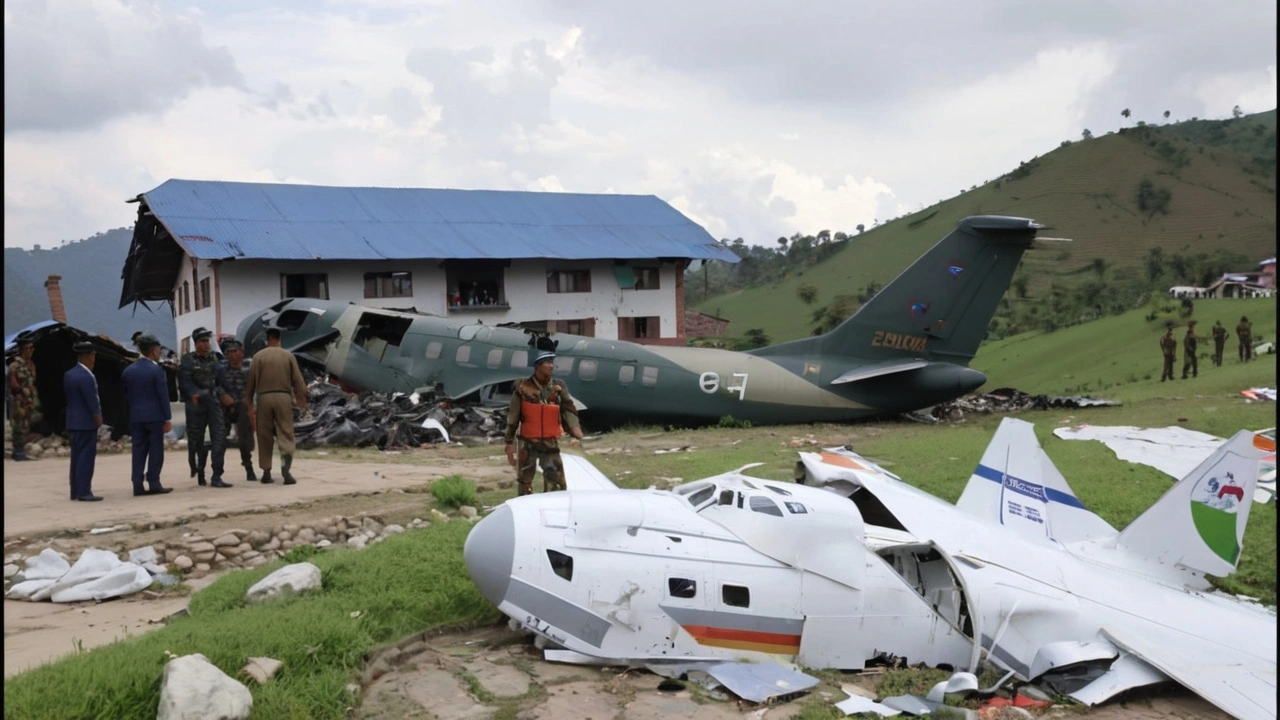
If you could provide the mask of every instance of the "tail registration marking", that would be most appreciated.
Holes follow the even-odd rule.
[[[709,371],[701,374],[699,381],[699,387],[704,393],[713,394],[720,389],[720,377],[718,373]],[[737,394],[739,400],[744,400],[748,377],[748,373],[733,373],[731,384],[726,385],[725,389],[731,393]]]
[[[902,334],[880,330],[876,330],[871,343],[871,347],[883,347],[921,352],[925,350],[928,338],[927,336],[918,336]]]

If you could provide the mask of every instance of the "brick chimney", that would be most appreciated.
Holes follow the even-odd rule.
[[[67,320],[63,298],[59,284],[61,277],[60,275],[49,275],[45,283],[50,305],[52,319],[67,325]]]

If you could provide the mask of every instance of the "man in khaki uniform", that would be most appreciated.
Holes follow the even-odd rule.
[[[1214,354],[1213,361],[1215,366],[1221,366],[1223,361],[1223,356],[1225,344],[1229,333],[1219,320],[1215,322],[1215,325],[1212,331],[1212,336],[1214,343]]]
[[[305,408],[307,403],[307,389],[295,356],[281,347],[281,334],[278,328],[266,328],[267,346],[253,355],[244,391],[244,403],[248,409],[251,427],[255,430],[259,447],[259,466],[262,470],[261,483],[272,484],[271,469],[273,442],[278,441],[282,460],[283,485],[291,485],[297,483],[290,471],[295,445],[292,407]]]
[[[578,444],[583,435],[577,415],[576,407],[565,383],[561,380],[552,378],[555,356],[551,350],[544,350],[535,358],[533,375],[517,384],[512,395],[505,435],[505,450],[508,462],[517,469],[518,495],[531,495],[533,477],[540,463],[544,479],[544,492],[553,489],[562,490],[566,487],[558,440],[566,427],[573,438],[570,444]],[[517,460],[515,442],[519,436],[519,454]]]
[[[1251,325],[1246,316],[1242,316],[1240,322],[1236,327],[1239,343],[1238,351],[1240,362],[1246,362],[1253,358],[1252,348]]]
[[[1163,357],[1163,366],[1161,382],[1174,379],[1174,375],[1173,368],[1176,357],[1177,344],[1176,340],[1173,336],[1173,327],[1170,323],[1165,334],[1160,341],[1160,346]]]

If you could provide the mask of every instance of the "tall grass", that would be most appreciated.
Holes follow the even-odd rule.
[[[189,617],[177,619],[162,629],[77,655],[5,680],[5,720],[112,720],[154,717],[159,700],[160,680],[168,652],[180,655],[199,652],[229,675],[236,676],[250,656],[268,656],[284,661],[278,678],[263,686],[249,684],[254,698],[253,718],[287,718],[344,719],[352,698],[344,688],[360,672],[369,650],[407,635],[440,626],[494,622],[500,616],[469,580],[460,552],[470,523],[453,522],[392,536],[360,552],[337,550],[310,559],[323,571],[324,589],[259,605],[246,604],[243,596],[250,586],[280,564],[228,574],[192,598]]]

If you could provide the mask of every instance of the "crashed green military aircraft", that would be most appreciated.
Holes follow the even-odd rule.
[[[845,420],[916,410],[954,399],[983,385],[987,377],[968,366],[1025,250],[1030,247],[1040,226],[1027,218],[976,215],[965,220],[837,328],[828,333],[745,352],[689,347],[647,346],[625,341],[553,333],[558,342],[555,375],[567,381],[589,427],[599,428],[631,422],[705,426],[727,415],[756,425]],[[251,349],[262,346],[266,326],[280,327],[283,346],[355,389],[408,392],[430,385],[450,398],[502,403],[512,381],[527,376],[534,337],[520,328],[461,323],[444,317],[399,312],[334,301],[297,298],[285,300],[242,321],[238,334]]]

